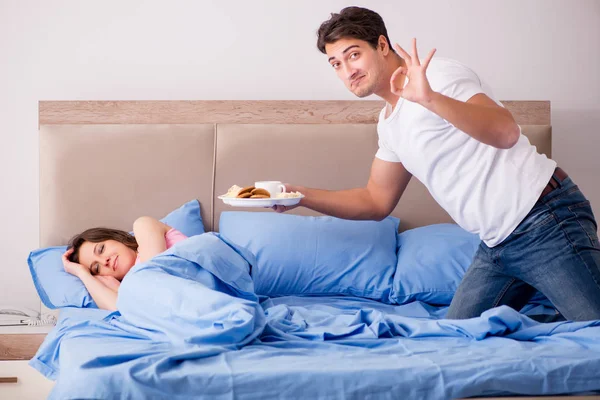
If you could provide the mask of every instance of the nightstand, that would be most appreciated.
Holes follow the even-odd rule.
[[[2,326],[0,330],[0,399],[13,399],[23,400],[47,398],[55,382],[46,378],[36,370],[29,366],[28,362],[35,354],[47,334],[53,327],[49,326],[38,327],[18,326]]]

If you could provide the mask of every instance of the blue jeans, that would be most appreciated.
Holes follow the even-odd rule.
[[[446,318],[461,319],[479,316],[483,311],[505,304],[519,311],[538,290],[546,296],[566,319],[579,321],[600,319],[600,247],[597,234],[597,225],[589,202],[568,176],[552,191],[538,201],[530,212],[508,238],[491,249],[482,242],[451,303]]]

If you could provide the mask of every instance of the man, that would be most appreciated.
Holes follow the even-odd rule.
[[[339,218],[381,220],[393,211],[413,175],[425,185],[436,200],[461,227],[480,236],[482,242],[451,303],[447,317],[453,319],[477,317],[485,310],[501,305],[508,305],[518,310],[525,305],[537,289],[549,298],[563,316],[570,320],[600,319],[600,251],[596,224],[589,202],[563,170],[557,167],[556,162],[539,153],[521,133],[510,112],[501,106],[471,69],[453,60],[434,58],[435,48],[423,60],[419,56],[414,38],[410,55],[398,45],[392,50],[384,22],[377,13],[364,8],[348,7],[324,22],[319,29],[317,46],[327,57],[330,65],[349,90],[360,98],[374,94],[387,101],[378,121],[379,148],[372,165],[367,187],[340,191],[327,191],[289,185],[288,190],[302,192],[305,196],[299,205]],[[282,212],[291,209],[278,206],[275,211]]]

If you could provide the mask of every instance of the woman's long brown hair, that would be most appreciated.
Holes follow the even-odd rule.
[[[138,244],[133,235],[121,230],[100,227],[98,228],[91,228],[73,237],[69,242],[68,249],[73,248],[74,250],[70,257],[70,261],[77,263],[79,263],[79,252],[80,248],[84,242],[99,243],[108,240],[115,240],[135,251],[138,249]]]

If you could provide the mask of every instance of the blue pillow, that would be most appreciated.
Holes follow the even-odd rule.
[[[402,304],[413,301],[421,301],[433,304],[446,305],[450,303],[457,288],[471,262],[480,243],[479,237],[466,231],[455,224],[436,224],[412,229],[398,234],[398,261],[393,281],[392,302]]]
[[[470,233],[455,224],[435,224],[406,231],[398,234],[398,251],[397,266],[393,281],[393,290],[391,294],[391,301],[400,304],[415,301],[419,301],[439,305],[449,305],[466,271],[470,265],[481,241],[478,236]],[[539,291],[530,302],[550,306],[552,305]]]
[[[161,219],[162,222],[174,228],[189,237],[205,233],[203,222],[201,215],[201,209],[198,200],[191,200],[180,207],[174,210]]]
[[[220,218],[219,230],[221,235],[237,245],[247,248],[256,258],[256,263],[253,267],[252,274],[257,294],[273,297],[291,295],[345,295],[362,297],[389,302],[393,274],[396,267],[397,232],[399,220],[391,216],[380,222],[343,220],[331,217],[312,217],[264,212],[223,212]]]
[[[62,254],[66,251],[67,245],[37,249],[31,252],[28,258],[29,269],[35,286],[39,296],[45,306],[51,309],[70,306],[83,308],[90,307],[97,307],[91,296],[80,279],[64,271],[62,263]],[[188,202],[161,219],[164,223],[180,231],[187,236],[194,236],[205,232],[200,210],[200,204],[196,199]]]

